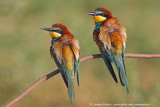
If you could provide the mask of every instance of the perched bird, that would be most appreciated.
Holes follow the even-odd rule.
[[[68,95],[70,99],[71,104],[73,99],[75,95],[74,88],[74,79],[75,73],[77,73],[77,77],[78,87],[79,85],[79,65],[80,61],[79,57],[80,53],[79,44],[77,40],[74,37],[68,30],[67,27],[61,24],[53,24],[51,28],[40,28],[43,30],[49,31],[49,33],[52,39],[51,41],[51,45],[50,49],[51,57],[55,59],[53,60],[57,63],[56,64],[61,72],[61,75],[68,89]]]
[[[92,15],[95,22],[95,26],[93,34],[93,38],[96,43],[98,46],[101,53],[103,59],[109,71],[114,79],[116,83],[118,83],[117,80],[116,76],[112,67],[112,64],[110,63],[114,63],[116,65],[118,73],[122,86],[126,86],[127,93],[129,93],[129,89],[127,83],[127,76],[124,62],[125,56],[124,50],[126,46],[126,40],[127,36],[126,35],[126,31],[124,27],[118,23],[118,22],[117,18],[113,17],[112,18],[112,14],[110,11],[103,7],[99,7],[93,12],[89,12],[85,14]]]

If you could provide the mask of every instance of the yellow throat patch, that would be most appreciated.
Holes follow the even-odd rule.
[[[61,36],[61,34],[56,32],[49,32],[51,37],[56,38],[57,38]]]
[[[97,22],[101,22],[105,20],[106,20],[106,18],[102,16],[93,16],[94,21]]]

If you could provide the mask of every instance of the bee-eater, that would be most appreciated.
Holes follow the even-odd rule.
[[[49,33],[52,39],[51,42],[50,52],[52,59],[53,57],[56,64],[61,72],[61,75],[68,89],[68,95],[70,99],[71,104],[73,99],[75,95],[74,88],[74,79],[75,73],[77,73],[77,77],[78,87],[79,85],[79,65],[80,61],[79,57],[80,53],[79,43],[78,42],[74,37],[68,30],[67,27],[61,24],[53,24],[51,28],[40,28],[43,30],[49,31]]]
[[[116,65],[118,73],[122,86],[126,86],[127,93],[129,93],[129,89],[127,83],[127,76],[124,62],[125,56],[124,50],[126,46],[126,40],[127,36],[126,35],[126,31],[124,27],[118,23],[118,22],[117,18],[113,17],[112,18],[112,14],[110,11],[103,7],[99,7],[93,12],[89,12],[85,14],[92,15],[95,22],[95,26],[93,34],[93,38],[96,43],[98,46],[101,53],[103,59],[109,71],[116,82],[117,84],[117,79],[113,69],[111,63],[113,63]]]

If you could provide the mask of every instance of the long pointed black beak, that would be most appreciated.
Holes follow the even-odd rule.
[[[45,30],[51,32],[52,30],[52,28],[41,28],[39,29]]]
[[[86,14],[94,16],[98,15],[94,12],[87,12]]]

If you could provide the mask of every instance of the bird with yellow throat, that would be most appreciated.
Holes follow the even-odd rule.
[[[53,58],[61,73],[61,75],[68,89],[68,95],[70,99],[71,104],[73,99],[75,95],[74,88],[74,82],[75,72],[77,75],[77,79],[78,85],[79,87],[79,65],[80,61],[79,57],[80,53],[79,43],[78,42],[74,37],[68,30],[67,27],[61,24],[53,24],[51,28],[40,28],[43,30],[49,31],[49,33],[52,39],[51,42],[50,53],[52,58]]]
[[[93,33],[93,38],[96,43],[98,46],[101,53],[101,55],[109,71],[116,83],[118,82],[112,66],[112,63],[114,63],[117,68],[118,74],[120,79],[121,85],[126,87],[127,93],[129,93],[129,90],[127,82],[127,77],[124,60],[125,60],[125,55],[124,51],[126,46],[126,40],[127,36],[126,35],[126,31],[124,27],[118,23],[118,22],[117,18],[113,17],[112,18],[112,13],[107,9],[103,7],[100,7],[96,9],[94,10],[96,11],[87,13],[85,14],[92,15],[95,22],[95,27]]]

